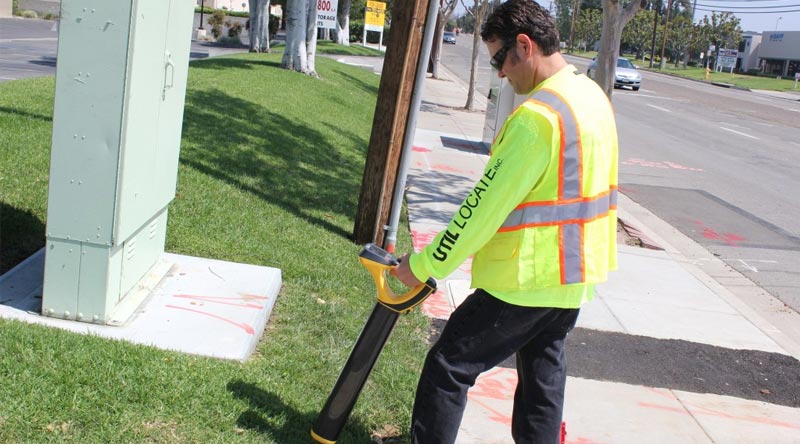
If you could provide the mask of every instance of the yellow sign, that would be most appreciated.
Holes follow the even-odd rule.
[[[375,1],[367,1],[365,13],[365,30],[382,31],[384,25],[385,19],[386,3]]]

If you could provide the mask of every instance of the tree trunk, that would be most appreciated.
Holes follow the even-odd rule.
[[[473,32],[473,47],[471,59],[471,64],[470,77],[467,100],[465,106],[466,109],[472,111],[475,109],[474,105],[475,85],[476,75],[478,68],[478,60],[479,44],[481,44],[479,31]]]
[[[439,17],[437,20],[436,26],[433,38],[430,56],[431,69],[429,70],[432,74],[432,78],[438,79],[440,78],[439,71],[442,48],[442,35],[445,21],[441,19],[441,11]]]
[[[270,0],[254,0],[249,3],[250,20],[249,39],[249,48],[250,52],[270,52],[269,31],[269,14]]]
[[[317,42],[317,5],[315,0],[307,0],[306,5],[306,44],[307,56],[306,60],[308,72],[307,73],[312,76],[319,77],[315,70],[315,58]]]
[[[644,0],[631,2],[622,8],[617,0],[603,0],[603,23],[600,46],[597,57],[597,69],[595,77],[596,81],[610,99],[613,92],[615,70],[618,57],[622,31],[624,27],[646,3]]]
[[[470,77],[467,100],[465,106],[466,109],[471,111],[475,109],[474,104],[475,86],[476,76],[478,68],[478,61],[479,45],[481,44],[480,33],[480,27],[484,20],[485,15],[488,8],[488,0],[475,0],[474,6],[475,22],[475,29],[473,32],[473,47],[472,51]]]
[[[287,0],[286,43],[281,65],[283,68],[301,72],[308,73],[306,42],[306,31],[307,7],[309,0]]]
[[[337,19],[336,40],[339,45],[349,46],[350,41],[349,30],[349,18],[351,6],[351,0],[343,0],[340,4],[337,13]]]

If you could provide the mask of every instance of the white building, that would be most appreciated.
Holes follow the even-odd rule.
[[[744,34],[738,50],[738,59],[736,68],[741,71],[745,72],[760,68],[757,52],[761,42],[761,34],[752,32],[748,32]]]
[[[759,66],[762,72],[784,77],[794,78],[795,73],[800,72],[800,31],[785,31],[767,32],[763,32],[757,54],[759,61]]]
[[[800,31],[765,31],[760,34],[748,32],[744,34],[738,50],[737,69],[744,72],[751,70],[757,70],[762,73],[766,73],[777,76],[794,78],[795,73],[800,72]]]

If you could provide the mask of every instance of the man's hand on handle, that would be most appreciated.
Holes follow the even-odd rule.
[[[399,258],[399,265],[395,267],[391,270],[391,274],[399,280],[405,285],[410,288],[416,287],[422,284],[422,282],[418,280],[410,269],[409,260],[409,253]]]

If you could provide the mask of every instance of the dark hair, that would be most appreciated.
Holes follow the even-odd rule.
[[[559,35],[552,17],[548,11],[532,0],[510,0],[501,4],[486,20],[481,31],[481,38],[485,41],[499,39],[506,45],[512,44],[518,34],[525,34],[538,45],[544,55],[550,55],[558,51],[560,43]]]

